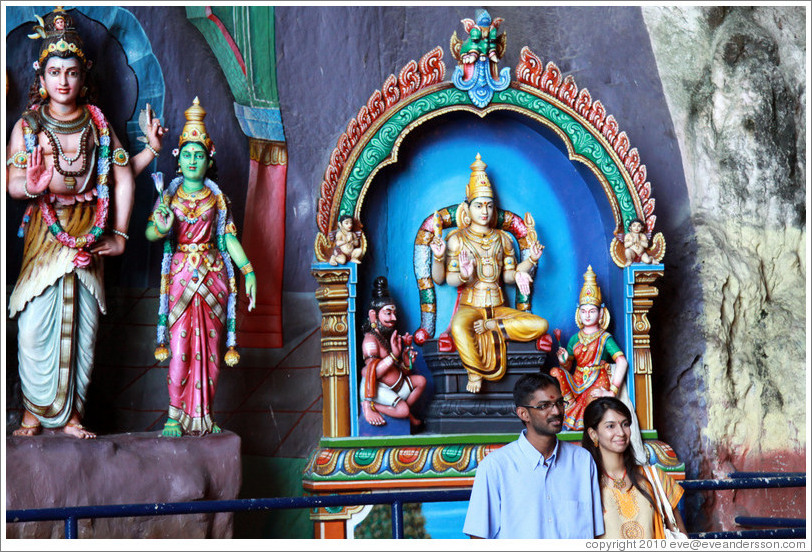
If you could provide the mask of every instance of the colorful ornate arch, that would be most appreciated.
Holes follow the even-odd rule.
[[[411,130],[427,121],[453,111],[467,111],[483,117],[494,111],[505,110],[516,112],[548,127],[562,139],[571,159],[584,163],[600,182],[615,219],[614,235],[624,233],[633,219],[644,220],[647,232],[652,233],[656,222],[655,203],[645,165],[641,161],[637,148],[633,148],[627,135],[599,100],[593,100],[587,88],[579,90],[572,76],[563,77],[559,68],[551,61],[545,66],[529,48],[523,47],[516,71],[517,78],[507,89],[495,92],[492,101],[483,108],[476,107],[466,92],[443,80],[445,73],[442,48],[437,46],[418,61],[411,60],[397,75],[389,75],[380,90],[375,90],[338,140],[321,184],[317,215],[318,232],[315,243],[316,258],[323,262],[329,260],[331,249],[330,232],[336,229],[339,218],[345,214],[360,218],[364,198],[377,172],[397,160],[399,146]],[[654,238],[658,262],[664,253],[666,243],[658,233]],[[624,266],[615,246],[620,243],[613,239],[612,256],[618,266]]]

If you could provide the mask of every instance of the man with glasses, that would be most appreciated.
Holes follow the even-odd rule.
[[[570,538],[591,539],[605,532],[597,468],[589,453],[575,444],[559,441],[555,435],[562,430],[565,405],[557,379],[547,374],[526,374],[516,382],[513,393],[517,414],[526,427],[516,440],[489,454],[478,465],[463,531],[473,538]]]

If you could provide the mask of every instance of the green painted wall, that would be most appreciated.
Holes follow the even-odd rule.
[[[307,458],[276,458],[256,456],[242,456],[243,482],[239,498],[263,498],[304,496],[302,485],[302,474]],[[313,537],[313,525],[309,518],[309,510],[304,509],[263,512],[249,512],[235,513],[234,522],[234,538],[252,538],[309,539]]]

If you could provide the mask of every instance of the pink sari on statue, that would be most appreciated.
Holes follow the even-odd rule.
[[[224,333],[228,295],[228,275],[221,255],[216,246],[217,206],[216,197],[207,187],[195,194],[186,194],[180,188],[172,201],[171,207],[175,215],[174,229],[177,243],[171,262],[169,286],[169,311],[168,322],[171,357],[169,366],[168,387],[170,400],[169,417],[179,421],[185,433],[202,434],[212,432],[214,425],[211,412],[219,371],[221,338]]]

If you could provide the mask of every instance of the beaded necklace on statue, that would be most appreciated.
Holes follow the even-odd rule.
[[[51,234],[64,246],[79,250],[73,260],[75,266],[85,266],[89,263],[90,255],[86,249],[100,238],[106,227],[109,203],[109,190],[107,184],[110,168],[110,139],[108,122],[98,107],[89,104],[86,108],[100,136],[100,143],[97,167],[97,178],[96,183],[97,205],[95,214],[94,225],[88,233],[78,237],[68,234],[61,225],[51,204],[48,200],[49,194],[45,193],[38,198],[38,205]],[[36,135],[23,118],[24,141],[29,154],[33,154],[34,148],[38,145]]]
[[[194,224],[199,220],[200,216],[216,204],[217,200],[212,194],[210,189],[204,186],[202,189],[194,192],[186,192],[181,185],[172,201],[171,207],[175,208],[181,212],[176,214],[179,219],[189,224]]]
[[[494,244],[499,237],[498,233],[491,229],[487,234],[482,234],[474,231],[466,227],[464,231],[467,238],[481,247],[486,251]]]
[[[79,139],[80,144],[78,153],[74,157],[70,158],[64,154],[61,143],[58,138],[47,125],[43,125],[43,130],[50,143],[53,152],[55,152],[53,165],[55,170],[64,177],[65,186],[71,191],[76,184],[76,177],[83,175],[87,172],[88,166],[88,156],[86,155],[87,143],[86,137],[87,131],[90,126],[88,123],[82,130]],[[64,159],[70,166],[81,157],[82,161],[81,167],[77,170],[73,171],[64,170],[61,166],[60,158]]]
[[[601,337],[604,332],[600,330],[590,334],[586,334],[582,329],[578,333],[578,338],[579,342],[583,345],[587,345],[591,343],[597,339]]]

